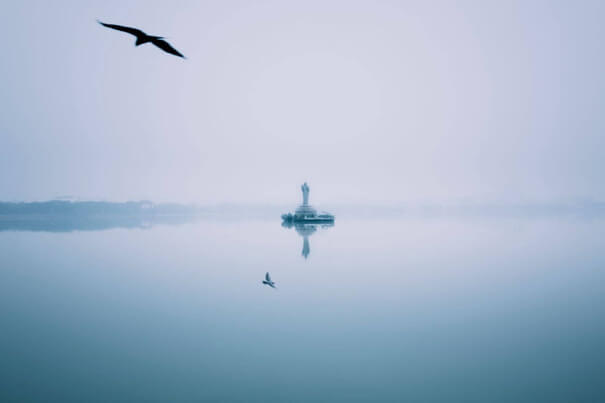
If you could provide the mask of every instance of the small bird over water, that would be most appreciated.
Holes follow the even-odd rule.
[[[98,23],[106,27],[117,30],[125,32],[136,36],[135,46],[138,46],[148,42],[150,42],[157,47],[170,54],[183,58],[186,57],[174,48],[167,42],[163,40],[163,37],[147,35],[147,34],[140,30],[135,28],[123,26],[112,24],[107,24],[97,20]]]
[[[261,283],[268,285],[273,288],[277,288],[275,287],[275,283],[271,280],[270,274],[267,272],[265,276],[265,280]]]

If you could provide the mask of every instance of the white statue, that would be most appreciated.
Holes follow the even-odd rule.
[[[310,188],[309,187],[306,182],[301,186],[301,189],[303,193],[303,205],[308,205],[308,201]]]

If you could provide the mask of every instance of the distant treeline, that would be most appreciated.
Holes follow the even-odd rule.
[[[177,225],[187,223],[195,219],[199,210],[194,206],[174,204],[156,204],[146,201],[141,201],[118,203],[113,202],[75,201],[54,200],[42,202],[0,202],[0,231],[39,231],[54,232],[93,231],[120,228],[149,228],[159,224]]]
[[[0,202],[0,215],[20,216],[27,215],[65,215],[78,216],[133,215],[188,215],[196,213],[196,207],[176,204],[157,204],[147,201],[133,201],[120,203],[116,202],[82,201],[82,202],[77,201],[51,200],[53,201],[35,202]]]

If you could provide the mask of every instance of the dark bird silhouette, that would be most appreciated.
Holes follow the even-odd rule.
[[[277,288],[275,286],[275,284],[271,279],[270,275],[267,271],[265,278],[265,279],[262,283],[267,285],[273,288]]]
[[[148,35],[142,31],[138,29],[130,27],[123,26],[112,24],[107,24],[97,20],[98,23],[106,27],[120,31],[128,33],[135,36],[136,38],[135,46],[137,46],[150,42],[157,47],[166,52],[173,55],[183,58],[186,58],[182,54],[165,41],[163,37]]]

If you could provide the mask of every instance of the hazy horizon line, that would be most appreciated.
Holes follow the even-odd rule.
[[[605,200],[589,198],[569,198],[569,199],[535,200],[517,200],[495,199],[485,200],[463,199],[438,199],[416,200],[370,201],[328,201],[320,203],[309,203],[316,206],[363,207],[384,207],[415,206],[419,207],[426,206],[464,207],[497,206],[566,206],[605,205]],[[81,198],[70,198],[56,197],[58,198],[23,200],[0,200],[0,203],[25,204],[57,202],[82,203],[101,203],[116,204],[139,203],[149,203],[153,205],[175,205],[193,207],[253,207],[271,207],[298,206],[301,202],[262,202],[256,201],[252,202],[230,201],[202,202],[168,201],[157,201],[146,199],[113,200],[100,198],[85,199]]]

